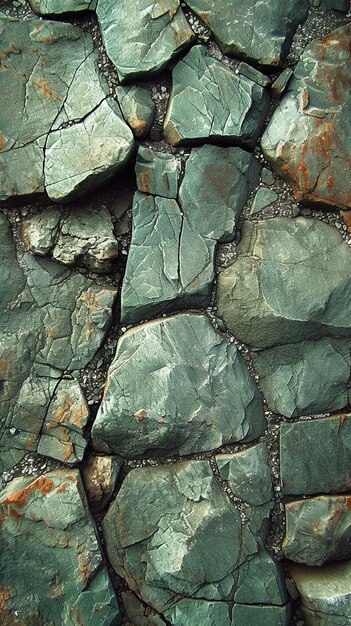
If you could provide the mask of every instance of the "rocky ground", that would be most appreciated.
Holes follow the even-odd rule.
[[[217,0],[134,0],[0,0],[0,251],[1,259],[0,321],[0,469],[0,626],[303,626],[346,626],[351,623],[351,277],[351,95],[351,14],[348,0]]]

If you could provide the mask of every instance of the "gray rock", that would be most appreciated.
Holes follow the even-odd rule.
[[[131,86],[125,87],[119,86],[116,90],[121,110],[126,121],[131,128],[136,138],[141,139],[145,138],[148,134],[153,123],[155,111],[155,105],[152,99],[150,90],[135,86]]]
[[[178,181],[181,167],[180,162],[176,157],[170,154],[160,152],[140,146],[138,151],[135,168],[137,188],[141,192],[163,197],[176,199],[178,194]]]
[[[216,333],[205,315],[191,314],[180,314],[173,317],[156,320],[126,332],[119,341],[115,358],[110,368],[103,401],[92,429],[93,445],[96,450],[116,453],[128,458],[136,458],[146,454],[177,453],[181,455],[214,449],[233,441],[249,441],[262,434],[264,427],[262,402],[255,384],[251,378],[235,346]]]
[[[275,202],[278,198],[278,194],[274,190],[262,187],[258,189],[258,190],[255,196],[250,213],[254,215],[260,212],[264,209],[268,207]]]
[[[121,82],[129,81],[137,77],[152,75],[162,70],[174,56],[191,42],[194,36],[182,11],[179,0],[172,0],[158,1],[150,4],[147,0],[136,0],[132,3],[127,0],[98,0],[97,15],[105,47],[108,55],[116,67]]]
[[[230,68],[207,54],[205,46],[194,46],[190,51],[175,67],[172,74],[173,84],[164,126],[164,138],[172,145],[195,144],[200,142],[213,141],[254,146],[259,135],[268,110],[269,98],[267,91],[255,82],[242,75],[237,76]]]
[[[265,2],[258,0],[243,0],[239,3],[235,0],[219,0],[215,4],[209,0],[186,0],[187,5],[192,8],[213,32],[221,48],[225,54],[244,57],[262,65],[275,66],[281,64],[287,55],[294,35],[299,25],[305,21],[308,13],[308,5],[306,0],[290,0],[286,3],[279,0],[272,0]]]
[[[219,274],[217,295],[218,313],[222,316],[231,332],[240,340],[253,346],[259,348],[325,336],[350,336],[351,283],[349,271],[351,256],[351,251],[338,230],[316,219],[299,218],[292,220],[288,218],[277,218],[253,224],[248,222],[243,225],[237,260],[229,267]]]

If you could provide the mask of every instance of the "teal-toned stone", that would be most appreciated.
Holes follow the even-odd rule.
[[[129,81],[136,77],[149,76],[162,70],[174,56],[191,42],[194,37],[193,33],[181,9],[179,0],[158,0],[150,4],[147,0],[136,0],[132,3],[127,0],[99,0],[96,11],[105,47],[108,55],[116,67],[121,82]]]
[[[282,546],[283,551],[286,557],[293,561],[313,566],[323,565],[327,561],[332,561],[350,558],[351,554],[351,496],[323,496],[292,502],[285,503],[286,527],[285,535]]]
[[[121,318],[126,323],[134,323],[169,310],[189,307],[199,308],[207,306],[210,301],[214,276],[214,257],[217,244],[233,240],[238,219],[250,191],[258,181],[260,167],[253,157],[239,148],[223,148],[208,145],[193,149],[187,163],[179,194],[179,205],[173,200],[136,194],[133,206],[133,225],[132,240],[122,287],[121,304]],[[162,183],[162,179],[157,175],[158,186],[156,188],[156,174],[145,176],[137,162],[137,184],[146,190],[167,192],[171,185]],[[169,162],[173,169],[176,165],[175,159]]]
[[[261,443],[235,454],[226,454],[216,456],[216,462],[221,478],[227,482],[234,495],[238,497],[248,504],[255,505],[260,505],[266,503],[272,499],[273,495],[271,474],[268,462],[268,453],[265,444]]]
[[[291,624],[292,610],[291,604],[289,603],[282,607],[272,606],[253,606],[237,604],[233,607],[232,626],[257,626],[258,624],[261,626],[288,626]]]
[[[118,251],[118,245],[113,230],[113,224],[109,211],[102,207],[98,209],[87,207],[82,207],[66,213],[51,209],[25,220],[21,227],[21,238],[26,248],[32,253],[42,255],[50,255],[58,261],[66,265],[81,264],[96,272],[105,272],[111,270],[111,263],[116,258]]]
[[[258,189],[258,190],[255,196],[250,213],[254,215],[260,212],[264,209],[268,207],[275,202],[278,198],[278,194],[274,190],[267,188],[262,187]]]
[[[351,561],[339,563],[333,563],[320,567],[312,567],[304,565],[289,564],[289,571],[295,583],[300,594],[302,611],[306,626],[345,626],[351,622]]]
[[[181,166],[180,161],[173,155],[156,151],[140,146],[138,151],[135,168],[137,187],[139,191],[145,193],[163,197],[176,199],[178,194],[178,182]]]
[[[265,421],[259,392],[235,346],[215,332],[206,316],[192,313],[178,315],[144,324],[129,331],[120,338],[114,360],[110,368],[103,401],[92,429],[93,445],[96,450],[117,453],[124,457],[136,458],[146,454],[177,453],[181,455],[214,449],[226,443],[240,440],[249,441],[263,433]]]
[[[133,592],[128,591],[121,594],[124,608],[128,617],[130,625],[147,626],[165,626],[165,621],[159,615],[148,606],[145,606]]]
[[[98,52],[94,50],[93,40],[90,34],[73,25],[41,19],[17,20],[7,18],[2,14],[0,18],[0,28],[2,63],[0,70],[0,90],[3,96],[0,120],[0,200],[5,200],[14,196],[42,193],[44,189],[44,163],[47,143],[52,131],[61,135],[60,124],[74,122],[73,126],[61,130],[71,145],[69,149],[72,160],[69,170],[57,164],[68,187],[75,172],[71,168],[78,156],[74,155],[76,144],[82,148],[83,137],[87,140],[84,122],[77,122],[85,118],[87,126],[94,119],[103,133],[106,119],[100,114],[108,104],[102,104],[106,97],[107,85],[98,70]],[[96,161],[84,164],[87,171],[95,167]],[[96,127],[93,134],[97,136],[100,129]],[[88,156],[89,151],[85,145],[84,155]],[[102,150],[98,150],[95,159]]]
[[[82,274],[72,274],[59,264],[42,259],[38,261],[28,253],[24,255],[21,267],[16,258],[14,245],[8,222],[4,216],[0,216],[1,287],[0,292],[1,327],[1,367],[2,393],[0,414],[1,428],[1,461],[7,467],[20,460],[27,450],[35,450],[52,396],[64,371],[71,371],[85,367],[91,360],[101,345],[111,321],[112,308],[117,290],[107,285],[97,284]],[[78,447],[84,446],[80,433],[75,433],[74,429],[68,433]]]
[[[172,89],[164,126],[164,138],[172,145],[194,144],[211,140],[224,143],[241,144],[248,146],[254,146],[260,132],[269,106],[269,96],[267,91],[259,85],[244,76],[237,76],[230,68],[208,54],[205,46],[194,46],[190,51],[175,67],[172,73]]]
[[[136,138],[141,139],[145,138],[148,134],[153,123],[155,111],[155,105],[152,99],[150,90],[136,86],[131,86],[125,87],[119,86],[116,90],[119,102],[124,118],[131,128]]]
[[[128,161],[132,154],[134,147],[134,141],[132,133],[123,120],[119,109],[113,98],[107,98],[82,121],[66,128],[53,131],[49,134],[45,151],[45,162],[44,166],[45,186],[49,198],[58,202],[66,202],[73,199],[112,178]]]
[[[203,626],[231,626],[231,620],[232,606],[224,602],[212,602],[204,600],[186,599],[178,601],[172,608],[165,611],[165,616],[172,626],[193,626],[197,623]]]
[[[334,10],[346,13],[350,10],[350,0],[309,0],[313,7],[319,7],[324,10]]]
[[[288,52],[294,35],[299,25],[305,21],[308,13],[308,5],[306,0],[291,0],[284,2],[273,0],[266,2],[259,0],[243,0],[239,3],[235,0],[219,0],[215,4],[210,0],[187,0],[186,3],[207,25],[211,29],[224,53],[249,59],[262,65],[275,66],[281,64]]]
[[[283,489],[285,494],[290,495],[294,494],[298,495],[311,494],[323,492],[327,493],[345,491],[351,488],[350,472],[351,460],[351,414],[344,414],[316,420],[293,423],[282,423],[280,429],[280,470]],[[328,461],[328,472],[325,471],[326,458]]]
[[[112,497],[123,462],[121,458],[114,456],[91,455],[86,463],[82,467],[82,474],[86,491],[91,509],[95,513],[99,513],[104,510]]]
[[[275,180],[273,173],[268,169],[267,168],[263,168],[261,174],[261,179],[262,183],[269,186],[273,184]]]
[[[238,67],[239,73],[244,76],[257,83],[263,87],[267,87],[272,83],[270,78],[253,67],[244,62],[241,62]]]
[[[347,113],[351,105],[351,53],[349,45],[351,33],[351,25],[347,24],[330,33],[320,40],[316,40],[306,47],[289,82],[288,88],[279,105],[275,110],[261,141],[263,153],[277,171],[290,182],[297,198],[330,207],[351,208],[350,178],[344,174],[349,171],[351,166],[350,148],[351,134],[351,127]]]
[[[300,217],[296,219],[280,218],[265,220],[255,224],[247,222],[242,226],[242,237],[238,249],[238,257],[232,265],[219,274],[217,292],[218,313],[223,318],[231,332],[242,341],[259,348],[330,335],[343,336],[351,334],[351,281],[349,271],[351,259],[351,251],[337,229],[318,220]]]
[[[285,571],[281,563],[275,561],[269,553],[265,550],[264,546],[260,545],[260,549],[257,554],[247,561],[240,567],[237,585],[237,589],[234,595],[235,602],[242,604],[262,604],[267,606],[272,605],[282,605],[286,603],[288,599],[288,595],[285,586]]]
[[[306,415],[320,414],[341,409],[347,406],[351,398],[350,376],[351,370],[351,342],[340,339],[325,338],[318,341],[306,341],[299,343],[279,346],[253,353],[254,366],[260,378],[260,385],[269,407],[274,412],[290,418]]]
[[[142,599],[153,608],[162,613],[173,605],[170,614],[177,617],[176,624],[181,624],[181,612],[193,608],[180,603],[197,595],[199,600],[218,601],[224,600],[235,586],[239,567],[257,552],[257,540],[262,539],[246,524],[242,524],[239,511],[224,492],[215,478],[207,461],[191,460],[164,466],[134,469],[127,475],[115,500],[110,507],[103,521],[103,533],[110,562],[115,570]],[[209,616],[217,610],[222,616],[226,611],[226,606],[208,610]],[[201,614],[207,609],[199,602]],[[178,612],[175,606],[180,602]]]
[[[0,506],[2,525],[0,539],[2,557],[0,567],[3,597],[1,609],[4,623],[14,623],[12,618],[16,614],[16,621],[25,624],[49,624],[53,626],[118,626],[121,622],[121,616],[111,582],[104,564],[99,544],[78,471],[72,470],[57,470],[38,477],[22,477],[13,480],[0,494]]]
[[[293,71],[289,68],[285,68],[273,83],[271,88],[275,95],[280,96],[286,89],[291,78],[293,74]]]
[[[96,2],[98,0],[29,0],[32,10],[41,15],[59,15],[67,13],[75,13],[90,10],[95,8]]]

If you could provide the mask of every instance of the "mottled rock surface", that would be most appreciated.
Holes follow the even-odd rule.
[[[107,53],[117,69],[121,82],[129,81],[133,78],[156,73],[162,70],[172,58],[192,41],[193,35],[181,9],[179,0],[157,0],[151,3],[146,0],[136,0],[132,3],[127,0],[98,0],[97,15],[103,39]]]
[[[63,471],[58,470],[38,477],[23,477],[13,480],[0,494],[1,529],[0,540],[2,556],[0,567],[1,579],[1,611],[3,624],[49,624],[55,626],[116,626],[121,623],[120,614],[115,594],[103,561],[94,525],[91,517],[78,471],[71,470]]]
[[[243,57],[265,66],[275,66],[280,64],[286,57],[298,25],[304,22],[308,13],[308,5],[306,0],[290,0],[283,2],[279,0],[271,0],[267,2],[260,0],[243,0],[239,3],[235,0],[220,0],[214,4],[211,0],[187,0],[186,4],[193,9],[212,31],[221,48],[226,54]]]
[[[164,126],[165,139],[172,145],[195,144],[211,140],[228,144],[253,146],[259,136],[269,104],[269,96],[264,88],[242,75],[237,76],[230,68],[208,54],[205,46],[194,46],[190,51],[175,67],[172,73],[172,90]]]
[[[89,503],[94,513],[102,512],[111,499],[115,488],[117,479],[123,462],[120,458],[116,457],[96,455],[91,455],[86,464],[82,468],[82,473],[86,491],[89,499]]]
[[[302,218],[293,219],[279,218],[264,221],[254,224],[247,222],[243,225],[241,241],[238,247],[238,259],[219,275],[217,295],[218,311],[225,321],[229,329],[239,340],[259,348],[325,336],[350,336],[351,284],[350,273],[351,251],[344,241],[338,230],[318,220]],[[308,289],[302,287],[308,284]]]
[[[119,86],[116,91],[123,116],[131,128],[136,138],[141,139],[145,138],[148,134],[153,123],[155,111],[155,105],[152,99],[151,92],[147,89],[137,86],[129,86],[125,87]]]
[[[96,450],[112,452],[128,457],[136,457],[152,452],[158,455],[162,452],[185,454],[214,449],[228,442],[241,440],[249,441],[262,434],[264,427],[262,403],[258,390],[235,346],[216,333],[205,315],[189,314],[181,314],[139,326],[125,333],[119,341],[115,358],[110,368],[104,398],[92,430],[93,444]]]
[[[268,454],[265,444],[259,444],[235,454],[223,454],[216,457],[216,461],[221,478],[227,482],[234,495],[249,504],[257,506],[268,502],[273,498],[272,482],[270,470],[268,463]]]
[[[307,47],[294,71],[294,75],[262,138],[261,146],[265,155],[281,175],[285,177],[294,186],[296,198],[324,205],[351,209],[349,175],[351,165],[350,154],[351,129],[348,114],[351,104],[351,54],[349,45],[351,33],[351,25],[346,25],[313,42]]]
[[[85,11],[95,8],[97,0],[29,0],[32,10],[41,15],[59,15],[67,13],[72,13]]]
[[[170,154],[159,152],[140,146],[137,155],[135,168],[137,188],[141,192],[163,197],[176,199],[178,194],[178,186],[180,170],[180,163],[178,159]]]

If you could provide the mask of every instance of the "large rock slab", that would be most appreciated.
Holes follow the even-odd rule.
[[[59,15],[69,13],[73,13],[85,11],[96,8],[95,7],[97,0],[29,0],[33,11],[41,15]]]
[[[0,292],[1,327],[1,377],[2,381],[1,416],[1,459],[5,466],[10,466],[22,458],[26,450],[36,450],[39,436],[43,435],[43,422],[56,389],[65,373],[86,367],[100,347],[111,322],[112,308],[117,289],[107,285],[96,284],[86,276],[78,273],[72,274],[61,265],[42,259],[38,261],[27,253],[18,264],[11,232],[8,222],[4,216],[0,216],[1,287]],[[51,455],[62,460],[62,454],[68,454],[67,461],[81,458],[82,437],[85,416],[84,403],[81,397],[77,405],[76,417],[67,409],[64,426],[68,429],[69,439]],[[61,432],[62,423],[55,418],[58,427],[49,428],[51,438]],[[79,387],[75,386],[72,403],[76,393],[80,396]],[[72,443],[72,457],[68,452]]]
[[[146,0],[136,0],[132,3],[127,0],[99,0],[96,11],[105,47],[108,55],[116,67],[121,82],[129,81],[137,77],[152,75],[162,70],[173,57],[191,42],[194,37],[193,33],[181,9],[179,0],[157,0],[151,4]]]
[[[308,5],[306,0],[291,0],[285,3],[278,0],[272,0],[265,2],[258,0],[243,0],[239,3],[235,0],[219,0],[215,4],[210,0],[187,0],[186,3],[206,24],[210,28],[224,53],[235,56],[240,56],[266,66],[273,66],[280,65],[284,60],[289,50],[294,35],[299,24],[304,22],[308,13]]]
[[[269,502],[273,497],[272,481],[270,469],[268,463],[268,454],[266,446],[261,443],[235,454],[224,454],[216,456],[216,462],[221,478],[227,482],[234,495],[250,505],[258,506]]]
[[[260,385],[269,407],[274,412],[290,418],[306,415],[320,414],[341,409],[347,406],[351,398],[351,344],[350,340],[325,338],[318,341],[305,341],[295,344],[288,344],[267,349],[253,354],[254,366],[260,378]]]
[[[172,73],[172,90],[164,126],[164,138],[172,145],[195,144],[214,141],[228,144],[254,146],[259,135],[268,110],[269,100],[268,92],[261,86],[242,75],[237,76],[230,68],[207,54],[205,46],[194,46],[190,51],[175,67]]]
[[[253,606],[237,604],[234,607],[232,617],[233,617],[232,626],[240,625],[251,626],[257,626],[258,623],[261,626],[290,626],[292,614],[292,607],[290,603],[282,607],[276,606]]]
[[[116,626],[122,623],[118,605],[101,552],[93,521],[90,514],[79,472],[72,470],[57,470],[38,477],[23,477],[13,480],[0,494],[0,513],[1,524],[0,541],[2,557],[0,566],[1,580],[1,616],[4,624],[49,624],[55,626]]]
[[[103,401],[92,429],[93,445],[96,450],[115,453],[132,458],[147,454],[178,453],[182,455],[217,448],[226,443],[242,440],[249,441],[262,434],[265,425],[261,398],[257,388],[235,346],[214,331],[207,317],[199,314],[180,314],[173,317],[157,320],[128,331],[120,338],[114,360],[110,368]]]
[[[347,561],[342,563],[330,563],[323,567],[312,567],[304,565],[289,564],[289,571],[296,585],[301,597],[301,606],[306,626],[318,626],[322,624],[330,626],[344,626],[350,622],[351,618],[351,562]]]
[[[327,206],[337,206],[343,208],[351,208],[350,182],[346,172],[350,172],[351,162],[349,146],[351,139],[351,129],[348,112],[351,105],[351,53],[349,45],[351,34],[351,25],[346,25],[330,33],[322,39],[314,41],[307,47],[295,69],[293,77],[262,138],[261,146],[265,155],[277,170],[282,175],[292,184],[297,198]]]
[[[313,566],[319,566],[328,561],[346,559],[351,557],[351,496],[319,496],[319,497],[292,502],[285,504],[286,524],[286,531],[282,546],[285,556],[291,560]]]
[[[177,195],[179,170],[175,158],[170,155],[160,155],[144,148],[140,149],[136,167],[137,185],[140,190],[157,195],[154,197],[138,194],[134,197],[132,240],[122,287],[121,302],[121,317],[125,323],[134,323],[172,309],[206,307],[210,301],[214,276],[214,257],[217,244],[234,240],[238,220],[249,193],[258,180],[260,167],[253,157],[239,148],[223,148],[208,145],[192,150],[186,166],[179,194],[179,203],[159,196],[173,197]]]
[[[164,466],[134,469],[126,477],[116,499],[110,507],[103,521],[103,532],[110,561],[115,570],[141,599],[166,617],[173,624],[194,624],[196,609],[203,618],[206,625],[227,624],[230,607],[225,600],[232,595],[237,586],[238,576],[241,566],[260,551],[265,552],[264,545],[269,510],[259,511],[255,517],[253,510],[249,510],[249,519],[243,524],[239,511],[219,485],[207,461],[187,461]],[[255,603],[256,599],[253,593],[250,602]]]
[[[14,20],[1,15],[0,20],[1,54],[0,87],[3,97],[0,119],[0,200],[5,200],[14,196],[42,193],[48,184],[49,194],[54,200],[65,201],[76,194],[83,193],[93,185],[112,175],[128,156],[133,146],[133,136],[112,100],[106,100],[107,86],[98,71],[98,52],[94,50],[92,36],[74,25],[46,20]],[[111,153],[98,141],[99,134],[106,139]],[[123,143],[129,145],[122,150],[116,149]]]
[[[324,492],[326,493],[346,491],[351,488],[350,472],[351,460],[351,415],[343,414],[325,418],[288,424],[282,423],[280,429],[280,469],[283,492],[288,495],[296,494],[300,495]],[[328,458],[328,472],[325,471],[325,464]]]
[[[337,229],[318,220],[302,218],[295,219],[281,218],[266,220],[255,224],[247,222],[243,225],[237,260],[219,275],[217,296],[218,312],[223,318],[229,329],[239,340],[259,348],[325,336],[351,336],[351,282],[350,275],[351,251]]]

